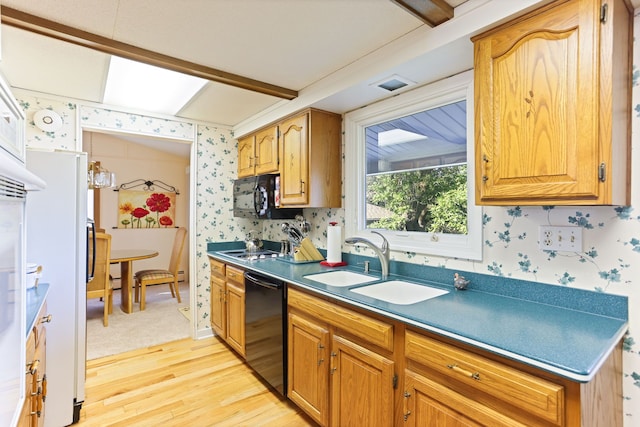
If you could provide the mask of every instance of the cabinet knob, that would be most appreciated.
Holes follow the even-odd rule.
[[[49,314],[48,315],[41,318],[40,323],[50,323],[52,320],[52,316],[53,315]]]

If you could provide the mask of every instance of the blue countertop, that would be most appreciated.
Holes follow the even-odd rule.
[[[49,289],[49,284],[45,283],[42,283],[35,287],[27,289],[26,296],[27,300],[26,307],[26,336],[28,336],[35,324],[37,316],[46,299]]]
[[[392,304],[354,293],[350,289],[360,286],[334,287],[306,279],[305,275],[336,270],[316,263],[297,264],[275,259],[247,261],[225,255],[219,251],[237,248],[219,243],[208,245],[208,255],[221,261],[278,278],[302,288],[372,311],[403,322],[527,364],[578,382],[589,382],[628,329],[628,301],[626,297],[514,279],[496,277],[469,272],[459,272],[472,281],[467,290],[459,291],[453,287],[453,270],[413,265],[395,265],[392,260],[392,273],[401,272],[405,274],[391,274],[389,279],[401,279],[444,289],[450,293],[429,300],[409,305]],[[349,266],[339,268],[362,273],[362,268],[351,267],[362,257],[354,256]]]

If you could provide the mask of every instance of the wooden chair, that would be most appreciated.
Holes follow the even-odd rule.
[[[96,232],[96,241],[94,250],[96,251],[95,271],[93,279],[87,285],[87,299],[102,298],[104,302],[104,306],[103,323],[106,328],[108,325],[108,314],[113,313],[113,288],[109,273],[111,245],[111,235],[103,233]]]
[[[134,276],[135,286],[135,302],[140,301],[140,310],[145,310],[146,288],[147,285],[151,285],[168,283],[170,288],[171,292],[173,298],[177,297],[178,304],[182,301],[179,293],[178,274],[182,253],[187,233],[186,227],[179,227],[175,236],[170,260],[168,269],[149,269],[136,272]]]

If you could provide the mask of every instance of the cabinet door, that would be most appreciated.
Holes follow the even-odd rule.
[[[240,139],[238,142],[238,178],[250,176],[254,174],[255,159],[254,150],[254,136],[251,136]]]
[[[351,426],[355,427],[364,426],[390,426],[394,425],[393,415],[394,409],[393,401],[394,397],[393,380],[394,374],[394,361],[367,349],[340,336],[334,335],[332,339],[331,368],[331,413],[332,425],[344,427]]]
[[[212,275],[210,281],[211,291],[210,295],[211,311],[211,326],[215,333],[223,339],[226,340],[227,336],[226,332],[227,328],[226,322],[227,316],[226,303],[225,305],[226,295],[226,285],[224,279]]]
[[[233,282],[227,281],[226,285],[227,287],[227,330],[227,343],[239,353],[245,357],[245,292],[244,287],[239,286]]]
[[[36,359],[36,341],[35,332],[32,331],[29,335],[26,342],[26,350],[25,399],[18,423],[18,427],[29,427],[36,424],[35,412],[32,416],[33,409],[32,404],[35,400],[35,373],[32,369],[33,363]]]
[[[490,427],[524,427],[524,425],[447,388],[447,387],[407,369],[405,373],[405,386],[403,410],[404,419],[406,427],[479,427],[483,426]]]
[[[598,21],[599,1],[583,0],[563,3],[475,40],[476,203],[481,204],[542,204],[546,201],[568,204],[598,199],[599,189],[598,70]]]
[[[286,120],[279,125],[279,142],[281,166],[280,195],[281,205],[304,205],[308,204],[309,198],[308,194],[309,190],[308,127],[308,114],[306,114]]]
[[[256,133],[254,146],[255,160],[255,175],[278,172],[278,148],[277,127],[274,126]]]
[[[329,331],[324,324],[317,323],[290,312],[288,319],[288,397],[318,423],[322,426],[328,425],[329,417],[329,396],[328,392],[329,374]]]
[[[36,417],[37,423],[33,425],[40,427],[44,426],[45,414],[45,405],[47,390],[46,361],[46,328],[42,327],[40,331],[36,348],[35,359],[39,361],[38,371],[35,376],[35,394],[36,392],[35,401]]]

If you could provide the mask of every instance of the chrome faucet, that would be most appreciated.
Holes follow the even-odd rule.
[[[348,244],[354,245],[358,243],[362,243],[367,245],[375,252],[378,257],[380,261],[382,273],[382,279],[384,280],[388,279],[389,269],[390,251],[388,242],[386,238],[380,233],[372,230],[372,233],[377,234],[382,237],[383,241],[381,247],[379,247],[369,240],[361,237],[350,237],[345,239],[345,243]]]

